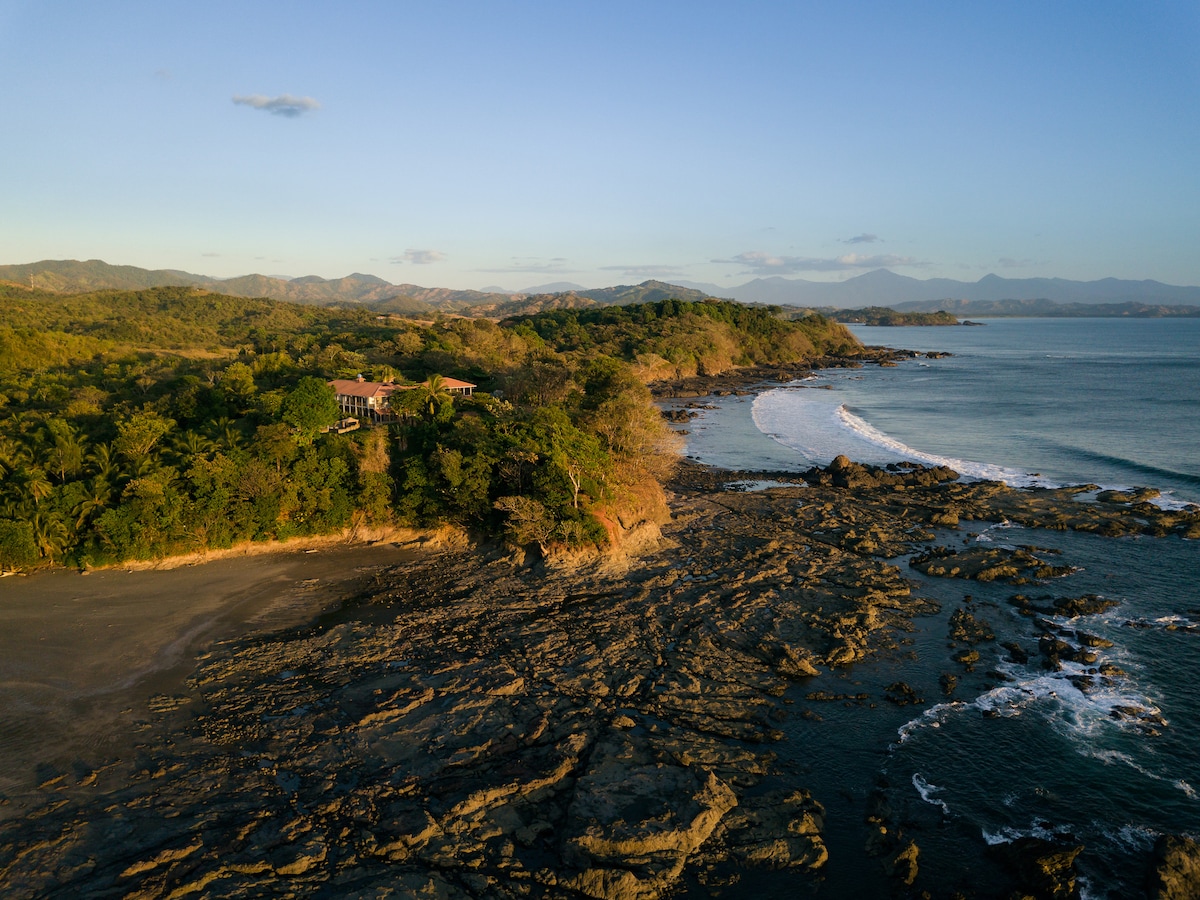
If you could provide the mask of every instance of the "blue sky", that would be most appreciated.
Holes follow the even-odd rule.
[[[250,273],[338,277],[357,271],[427,286],[520,288],[559,280],[597,286],[662,278],[734,285],[769,274],[835,281],[883,266],[912,277],[1152,278],[1174,284],[1200,284],[1200,6],[1194,2],[819,3],[779,2],[347,2],[85,2],[0,0],[0,264],[69,257],[230,277]]]

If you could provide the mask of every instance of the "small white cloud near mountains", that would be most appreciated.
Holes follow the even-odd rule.
[[[273,98],[258,94],[250,95],[237,95],[232,98],[234,104],[247,106],[281,116],[294,118],[320,108],[319,102],[309,97],[299,97],[288,94],[282,94]]]
[[[868,256],[852,253],[830,258],[821,258],[790,256],[777,256],[761,251],[747,251],[728,259],[712,260],[717,263],[741,265],[749,272],[759,275],[781,275],[805,272],[833,272],[883,268],[920,266],[925,264],[912,257],[905,257],[889,254],[880,254]]]
[[[406,249],[402,255],[391,257],[390,262],[394,264],[401,264],[408,263],[420,265],[430,264],[442,261],[446,256],[443,252],[436,250]]]
[[[530,257],[514,257],[511,264],[506,268],[483,268],[474,270],[479,272],[496,274],[521,273],[545,273],[554,274],[578,271],[565,265],[569,261],[563,257],[557,257],[549,259]]]
[[[613,265],[598,267],[602,271],[609,271],[618,272],[625,277],[645,279],[656,278],[670,278],[686,274],[684,270],[677,266],[663,265]]]

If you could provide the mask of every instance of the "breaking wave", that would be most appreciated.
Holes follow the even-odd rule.
[[[910,446],[880,430],[853,412],[835,396],[828,392],[802,388],[778,388],[760,394],[753,403],[752,418],[758,429],[779,444],[799,453],[815,465],[826,465],[840,453],[857,462],[879,465],[909,461],[952,468],[968,479],[998,481],[1014,487],[1057,488],[1066,483],[1009,467],[926,452]],[[1126,470],[1185,481],[1200,480],[1186,474],[1139,464],[1095,452],[1073,451],[1080,461],[1120,462]],[[1165,509],[1184,509],[1192,501],[1176,499],[1169,490],[1148,502]],[[1120,482],[1101,485],[1101,489],[1133,490],[1132,484]]]
[[[972,479],[1001,481],[1013,486],[1056,486],[1040,477],[1006,467],[926,453],[892,438],[856,415],[836,399],[817,391],[785,388],[765,392],[756,398],[752,410],[753,421],[761,431],[779,443],[801,454],[816,464],[825,465],[841,453],[858,462],[879,465],[908,461],[949,467]]]

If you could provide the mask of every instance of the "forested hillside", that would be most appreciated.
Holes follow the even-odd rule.
[[[66,294],[105,290],[131,291],[163,287],[188,287],[238,297],[260,297],[309,305],[359,308],[410,315],[431,315],[437,311],[489,317],[536,313],[546,309],[587,307],[652,302],[669,298],[700,300],[706,296],[703,292],[655,281],[606,288],[527,293],[423,287],[412,284],[393,284],[375,276],[358,273],[332,279],[310,276],[294,278],[271,277],[258,274],[222,279],[175,270],[146,270],[131,266],[113,266],[99,260],[43,260],[32,264],[0,265],[0,282],[49,293]]]
[[[781,318],[778,307],[749,307],[730,301],[708,300],[693,302],[669,299],[657,302],[577,311],[567,310],[548,311],[535,316],[505,320],[504,325],[535,334],[557,351],[571,353],[597,353],[627,361],[643,381],[650,381],[719,374],[739,366],[792,363],[830,355],[852,355],[861,349],[857,339],[843,326],[815,313],[793,321]]]
[[[842,327],[816,316],[796,323],[735,304],[664,301],[613,309],[550,313],[505,323],[459,318],[425,322],[173,288],[63,296],[6,286],[0,296],[0,568],[20,568],[55,563],[88,566],[332,531],[358,524],[425,526],[448,522],[489,532],[505,531],[518,544],[542,548],[608,543],[617,533],[617,524],[662,514],[659,480],[673,462],[673,438],[649,401],[647,379],[720,371],[743,363],[802,359],[857,350],[854,340]],[[393,396],[401,414],[385,426],[342,434],[321,432],[339,416],[327,379],[358,376],[416,386]],[[467,399],[445,391],[442,375],[477,383],[476,395]]]
[[[875,326],[947,326],[960,324],[958,318],[953,314],[942,310],[927,312],[899,311],[886,307],[873,306],[859,309],[823,309],[816,311],[841,323],[858,323]]]

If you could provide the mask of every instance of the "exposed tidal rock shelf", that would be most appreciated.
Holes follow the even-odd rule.
[[[12,803],[23,812],[0,825],[0,881],[10,897],[362,896],[646,898],[682,891],[730,892],[746,872],[785,872],[817,879],[830,854],[822,834],[827,805],[840,802],[836,787],[800,784],[776,762],[789,685],[893,647],[912,619],[937,607],[919,596],[894,558],[923,551],[947,577],[1006,578],[1020,584],[1062,574],[1035,547],[950,563],[951,553],[925,549],[943,528],[965,519],[1011,520],[1112,533],[1192,533],[1200,515],[1126,503],[1077,503],[1071,493],[1013,491],[996,484],[956,482],[952,473],[909,466],[875,471],[843,461],[805,474],[811,485],[750,493],[718,490],[735,475],[685,465],[673,485],[673,518],[659,547],[628,568],[521,566],[499,549],[443,551],[386,571],[362,595],[310,627],[220,645],[199,662],[184,691],[151,701],[157,720],[134,759],[76,761]],[[889,825],[863,854],[863,865],[884,866],[901,891],[918,877],[919,847]],[[965,643],[989,639],[982,625],[962,616],[954,623]]]

